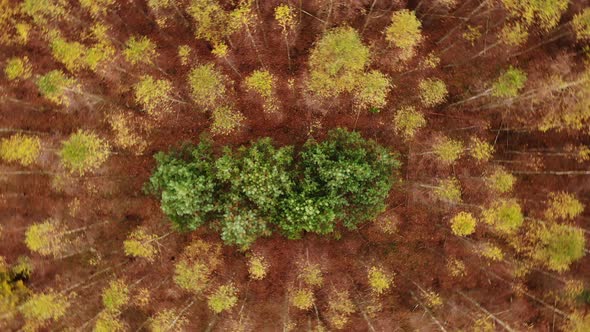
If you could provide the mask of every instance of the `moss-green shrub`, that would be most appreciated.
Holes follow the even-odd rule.
[[[180,230],[193,230],[211,220],[210,227],[218,230],[226,243],[246,248],[258,237],[270,234],[273,229],[277,229],[290,238],[297,238],[304,232],[326,234],[334,231],[337,221],[341,221],[346,227],[353,229],[360,223],[373,218],[385,208],[384,202],[395,179],[393,173],[399,166],[397,158],[384,148],[373,141],[364,139],[357,133],[339,129],[331,131],[324,142],[308,141],[296,158],[292,146],[275,148],[270,139],[263,139],[233,151],[226,147],[220,157],[215,158],[210,144],[203,140],[199,145],[166,154],[160,152],[156,156],[157,166],[146,188],[161,199],[162,209]]]

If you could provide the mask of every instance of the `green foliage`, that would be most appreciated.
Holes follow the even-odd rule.
[[[204,223],[208,215],[217,209],[214,196],[216,184],[214,177],[213,160],[210,142],[202,141],[195,147],[187,147],[183,150],[166,154],[160,152],[155,155],[156,167],[146,187],[149,192],[160,195],[161,203],[161,209],[171,220],[176,228],[182,231],[195,230]]]
[[[585,40],[590,39],[590,8],[585,8],[582,12],[575,15],[572,21],[572,25],[576,34],[576,40]]]
[[[152,64],[155,56],[157,55],[156,51],[156,47],[155,43],[145,36],[138,37],[134,36],[128,39],[126,43],[126,47],[123,53],[127,61],[133,65],[138,64]]]
[[[450,178],[446,179],[441,179],[439,182],[437,187],[435,187],[434,192],[438,199],[448,202],[453,204],[462,202],[461,193],[461,189],[460,182],[455,178]]]
[[[60,105],[64,104],[67,105],[68,101],[67,97],[65,96],[65,92],[73,87],[75,83],[75,80],[66,76],[62,71],[57,70],[53,70],[44,75],[40,76],[36,82],[38,88],[41,94],[50,100]]]
[[[447,137],[440,137],[435,143],[433,147],[435,154],[439,160],[443,163],[447,165],[452,165],[455,161],[461,157],[464,151],[464,146],[462,142],[457,140],[452,139]]]
[[[124,251],[127,256],[138,257],[144,258],[150,262],[153,261],[158,251],[156,247],[156,243],[157,235],[153,234],[149,234],[144,228],[138,228],[131,233],[124,242]]]
[[[218,70],[216,70],[212,64],[204,64],[196,67],[192,69],[188,77],[188,81],[194,102],[199,106],[205,108],[213,108],[217,104],[223,102],[223,97],[224,99],[226,89],[224,84],[225,78]]]
[[[471,234],[475,232],[475,229],[477,221],[472,214],[465,212],[460,212],[451,219],[451,228],[454,235],[461,236],[466,236]]]
[[[386,40],[402,50],[401,59],[408,59],[413,56],[415,47],[423,40],[421,28],[423,26],[416,16],[415,12],[404,9],[393,12],[392,21],[385,31]]]
[[[170,111],[171,107],[171,99],[170,95],[172,90],[172,85],[170,81],[162,79],[163,80],[156,80],[152,77],[147,75],[142,77],[140,81],[134,86],[135,94],[135,99],[139,104],[143,106],[146,112],[151,115],[155,115]]]
[[[512,16],[521,21],[526,25],[531,25],[535,24],[545,31],[549,30],[557,25],[563,12],[568,8],[568,0],[502,0],[502,2],[510,14]]]
[[[363,139],[359,134],[339,129],[330,132],[328,139],[320,143],[310,140],[304,146],[297,159],[300,163],[294,164],[293,147],[274,148],[270,139],[263,139],[233,151],[226,148],[215,162],[209,143],[201,142],[197,147],[167,154],[160,153],[156,155],[157,166],[147,187],[148,191],[160,196],[163,211],[168,215],[176,227],[182,230],[194,230],[207,221],[212,221],[211,226],[220,231],[222,239],[227,243],[246,248],[257,238],[270,233],[273,224],[290,238],[297,238],[304,231],[326,234],[332,232],[337,221],[342,221],[347,228],[355,228],[357,224],[373,218],[385,208],[384,201],[394,181],[393,171],[399,167],[398,160],[384,148],[372,141]]]
[[[517,68],[510,66],[508,70],[501,74],[492,87],[492,95],[497,97],[508,98],[512,98],[518,96],[520,90],[524,87],[527,80],[527,76],[525,72]]]
[[[108,287],[103,290],[102,295],[102,301],[106,311],[110,313],[115,314],[119,313],[123,307],[128,303],[129,299],[129,290],[127,284],[122,280],[113,280],[109,283]]]
[[[553,223],[548,226],[544,224],[537,233],[537,244],[533,257],[540,261],[550,269],[558,272],[562,272],[568,270],[570,265],[584,256],[585,252],[585,238],[582,230],[574,226],[555,224]]]
[[[355,104],[361,109],[373,108],[377,109],[382,108],[386,105],[387,100],[387,96],[392,86],[390,79],[384,74],[376,70],[372,70],[359,78],[358,87],[354,93]]]
[[[499,193],[506,193],[511,192],[516,181],[516,177],[510,173],[504,170],[505,169],[497,168],[491,175],[487,176],[485,180],[487,185],[493,190]]]
[[[323,97],[330,97],[335,96],[343,92],[352,92],[358,85],[359,80],[362,79],[365,68],[368,64],[369,58],[369,49],[363,44],[357,31],[349,27],[340,27],[328,31],[316,44],[312,50],[309,62],[311,71],[311,77],[309,83],[309,89],[313,92]]]
[[[4,72],[8,80],[24,80],[30,78],[32,74],[32,68],[30,64],[27,56],[21,58],[15,57],[11,58],[8,60],[4,69]]]
[[[334,228],[334,220],[341,220],[347,228],[353,229],[360,223],[374,218],[385,209],[384,201],[393,183],[393,171],[400,166],[399,161],[384,148],[371,140],[365,140],[358,133],[336,128],[330,132],[327,140],[320,143],[308,140],[300,155],[303,178],[297,185],[296,193],[285,201],[282,208],[284,213],[280,221],[280,225],[289,237],[293,237],[301,231],[311,231],[322,234],[331,233]]]
[[[230,309],[236,305],[238,300],[237,294],[238,292],[236,287],[231,283],[229,284],[220,286],[215,292],[208,296],[208,306],[214,313],[218,314],[222,312]]]
[[[15,134],[8,138],[4,138],[0,140],[0,159],[9,162],[17,162],[24,166],[28,166],[34,162],[39,156],[41,148],[41,141],[38,137],[19,134]]]
[[[223,202],[221,225],[221,236],[224,242],[246,247],[258,237],[268,232],[269,223],[278,213],[277,203],[292,191],[293,181],[290,171],[293,160],[293,147],[286,147],[278,149],[273,147],[270,139],[266,138],[253,143],[250,147],[241,147],[234,153],[229,149],[225,149],[223,155],[215,162],[216,178],[220,186],[228,188],[226,192],[222,193],[219,201]]]
[[[65,315],[70,305],[66,296],[50,290],[48,292],[33,294],[23,305],[19,307],[19,310],[25,319],[25,330],[31,330],[33,331],[46,326],[51,321],[56,321]]]
[[[493,225],[494,229],[503,234],[512,234],[524,223],[524,217],[522,213],[521,208],[517,201],[513,199],[507,200],[502,200],[495,201],[491,206],[491,207],[483,211],[483,219],[488,224]]]
[[[547,208],[544,213],[546,218],[552,220],[557,219],[572,220],[582,213],[584,209],[584,205],[572,194],[564,192],[559,192],[555,193],[550,193],[550,199]]]
[[[399,109],[396,113],[394,117],[394,130],[396,134],[401,135],[404,139],[408,141],[412,139],[418,130],[422,128],[426,125],[426,120],[424,116],[421,112],[416,111],[413,106],[406,106]]]
[[[72,173],[76,173],[82,175],[87,172],[95,170],[103,164],[109,156],[110,152],[109,145],[101,138],[92,132],[80,129],[66,140],[62,142],[62,148],[58,153],[61,159],[62,165]]]
[[[436,106],[442,103],[446,100],[448,93],[445,83],[439,79],[432,79],[428,78],[423,80],[419,83],[420,99],[425,106],[430,107]]]

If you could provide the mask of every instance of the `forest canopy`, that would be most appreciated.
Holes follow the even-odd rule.
[[[160,197],[163,211],[171,220],[176,228],[182,231],[194,230],[206,223],[220,232],[224,243],[247,247],[259,237],[270,234],[275,228],[289,238],[298,238],[305,232],[328,234],[335,231],[340,220],[346,228],[354,229],[361,223],[374,218],[385,209],[385,201],[392,186],[396,182],[395,171],[401,166],[398,157],[374,141],[365,139],[358,133],[340,129],[329,131],[327,139],[321,142],[309,139],[296,154],[293,146],[275,147],[270,138],[259,139],[250,145],[232,149],[225,146],[220,155],[216,154],[210,141],[203,140],[196,146],[189,145],[166,153],[161,152],[155,155],[157,165],[146,187],[147,191]]]

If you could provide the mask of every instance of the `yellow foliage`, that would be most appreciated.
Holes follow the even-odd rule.
[[[219,245],[213,245],[203,241],[199,240],[193,242],[188,246],[184,250],[181,258],[175,266],[175,271],[174,280],[177,285],[182,288],[193,293],[198,294],[202,292],[208,285],[211,275],[220,263],[220,259],[221,249]]]
[[[479,162],[486,162],[490,160],[494,152],[494,147],[487,142],[482,140],[477,137],[472,137],[469,148],[469,152],[472,157]]]
[[[464,212],[460,212],[451,219],[451,228],[454,235],[461,236],[466,236],[471,234],[475,232],[475,228],[477,221],[470,213]]]
[[[45,256],[50,256],[59,257],[65,253],[70,249],[71,241],[66,237],[67,233],[66,227],[59,220],[53,219],[47,219],[45,222],[33,224],[28,227],[25,233],[25,243],[30,250]]]
[[[103,311],[98,315],[93,331],[96,332],[119,332],[126,331],[126,326],[118,319],[117,314],[107,311]]]
[[[150,331],[155,332],[184,331],[184,327],[187,325],[188,321],[185,316],[184,316],[176,310],[172,309],[165,309],[160,311],[154,316],[150,320],[149,327],[150,325]]]
[[[387,27],[385,33],[387,41],[402,50],[402,54],[400,57],[403,59],[408,59],[413,56],[415,47],[423,40],[421,27],[423,26],[416,16],[415,12],[407,9],[403,9],[398,11],[393,11],[391,24]]]
[[[62,38],[57,34],[51,41],[50,45],[51,47],[52,53],[55,59],[60,62],[71,72],[75,72],[86,67],[85,59],[87,50],[85,46],[78,42],[69,42]]]
[[[482,34],[479,26],[475,26],[467,25],[467,31],[463,32],[462,37],[466,40],[472,45],[470,46],[474,46],[476,41],[480,39]]]
[[[573,220],[582,213],[584,209],[584,205],[572,194],[561,191],[563,192],[553,192],[549,194],[549,201],[546,209],[544,214],[546,218],[552,220],[556,219]]]
[[[421,112],[416,111],[413,106],[406,106],[399,109],[396,113],[394,117],[394,129],[395,133],[402,136],[406,140],[411,140],[419,129],[423,128],[426,124],[426,120],[424,116]]]
[[[156,50],[156,45],[150,39],[145,36],[138,37],[133,35],[126,43],[126,47],[123,53],[127,61],[134,65],[137,64],[153,64],[153,58],[157,55]]]
[[[25,319],[24,331],[34,331],[44,327],[51,321],[55,322],[65,315],[70,305],[66,296],[55,292],[51,290],[49,290],[44,293],[33,294],[23,305],[19,307],[19,310]]]
[[[438,293],[428,290],[430,291],[426,291],[422,294],[426,304],[426,306],[432,309],[439,307],[443,304],[443,301],[441,297]]]
[[[423,104],[428,107],[433,107],[438,105],[442,103],[446,100],[448,93],[446,85],[443,81],[439,79],[434,79],[428,78],[420,81],[419,85],[420,95],[420,99]]]
[[[323,275],[319,264],[303,263],[298,274],[298,278],[302,280],[305,284],[313,288],[316,287],[321,287],[323,283]]]
[[[112,314],[117,314],[122,310],[123,306],[127,304],[129,300],[129,290],[127,284],[122,280],[113,280],[109,283],[108,287],[103,290],[102,295],[102,301],[106,311]]]
[[[369,285],[373,293],[380,295],[384,293],[390,289],[393,284],[393,279],[390,275],[386,273],[384,269],[380,267],[372,266],[368,272],[368,279]]]
[[[287,33],[287,31],[293,29],[296,23],[295,21],[296,19],[294,9],[290,5],[286,4],[282,4],[276,7],[275,6],[274,16],[276,20],[283,29],[283,33]]]
[[[66,140],[62,142],[62,147],[58,153],[61,159],[61,164],[72,173],[78,173],[80,176],[89,171],[92,171],[98,168],[107,160],[110,155],[110,147],[106,141],[92,132],[80,129]]]
[[[134,257],[141,257],[146,259],[147,261],[152,262],[154,259],[158,251],[155,240],[159,237],[154,234],[150,234],[143,228],[138,228],[132,232],[124,242],[124,250],[126,255]]]
[[[492,174],[488,175],[485,179],[487,186],[493,190],[499,193],[506,193],[511,192],[516,181],[516,177],[510,173],[501,168],[497,168]]]
[[[21,58],[15,57],[8,60],[4,69],[4,72],[8,80],[24,80],[30,78],[32,74],[32,68],[30,64],[27,55]]]
[[[494,229],[502,234],[512,234],[524,223],[524,217],[521,208],[517,201],[514,199],[504,200],[506,199],[499,199],[491,204],[491,206],[483,211],[482,215],[484,222],[490,225],[493,225]]]
[[[461,194],[461,189],[460,182],[455,178],[449,178],[447,179],[443,179],[439,180],[438,186],[434,189],[434,193],[438,199],[454,204],[455,203],[459,203],[462,201]]]
[[[170,81],[162,79],[160,80],[156,80],[151,76],[142,76],[140,81],[134,86],[135,92],[135,98],[136,102],[143,106],[143,107],[148,114],[156,116],[171,111],[171,104],[172,100],[170,96],[172,89],[172,85]]]
[[[226,106],[220,106],[215,108],[212,113],[213,122],[211,127],[211,131],[213,134],[226,135],[231,133],[241,126],[245,118],[241,113],[230,106],[224,105]]]
[[[249,274],[251,279],[256,280],[263,280],[266,275],[268,271],[268,264],[263,256],[257,255],[252,255],[249,260],[248,264],[248,268]]]
[[[525,26],[516,21],[516,23],[506,24],[500,32],[499,37],[502,42],[510,46],[519,46],[523,44],[527,39],[529,34]]]
[[[19,134],[15,134],[8,138],[0,139],[0,159],[9,162],[17,162],[24,166],[28,166],[34,162],[39,156],[41,148],[41,141],[38,137]]]
[[[290,290],[289,301],[291,305],[301,310],[308,310],[312,308],[315,302],[315,297],[312,290],[308,288],[299,288],[301,289]]]
[[[237,295],[238,291],[236,287],[231,283],[229,284],[220,286],[215,292],[208,296],[208,306],[214,313],[218,314],[222,312],[230,309],[236,305],[238,300],[238,296]]]
[[[462,142],[457,140],[452,139],[447,137],[440,137],[435,143],[433,147],[435,155],[437,156],[440,161],[447,165],[452,165],[455,161],[461,157],[464,151],[464,146]]]
[[[205,64],[193,68],[189,74],[188,81],[194,102],[199,106],[205,108],[212,108],[216,106],[216,104],[223,102],[226,90],[224,82],[226,78],[211,64]]]
[[[190,46],[186,45],[181,45],[179,46],[178,47],[178,52],[177,52],[180,59],[182,65],[188,65],[189,61],[189,57],[191,52],[191,50]]]
[[[502,261],[504,258],[504,254],[502,250],[497,246],[493,244],[489,243],[484,243],[479,249],[478,253],[482,256],[491,260],[492,261]]]
[[[466,267],[463,261],[454,258],[447,260],[447,269],[452,277],[462,277],[466,275]]]
[[[350,298],[348,291],[340,291],[333,289],[329,295],[328,306],[327,319],[329,323],[333,328],[338,330],[342,329],[346,326],[350,319],[350,315],[355,312],[355,307],[353,303]]]
[[[122,113],[115,113],[108,116],[109,123],[114,133],[114,142],[118,147],[129,150],[136,155],[141,155],[147,146],[147,142],[139,135],[134,130],[135,121],[129,115]]]

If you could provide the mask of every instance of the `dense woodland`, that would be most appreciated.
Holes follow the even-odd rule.
[[[590,265],[586,243],[590,223],[590,1],[579,0],[0,0],[0,331],[14,331],[590,331]]]

